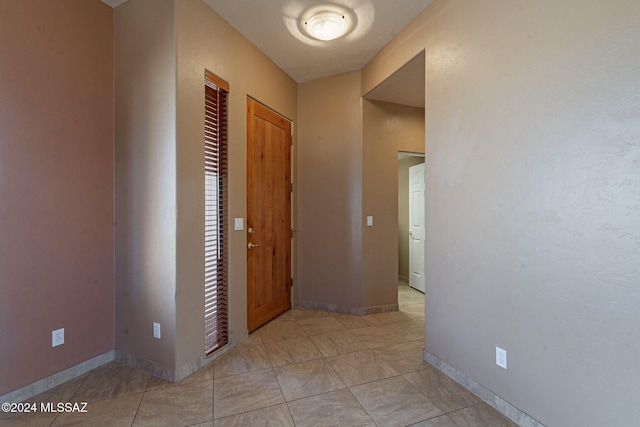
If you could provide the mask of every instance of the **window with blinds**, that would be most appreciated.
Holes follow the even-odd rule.
[[[205,72],[205,142],[204,156],[205,182],[205,220],[204,229],[205,245],[204,249],[205,259],[205,351],[208,356],[228,343],[228,245],[227,208],[228,204],[227,175],[227,98],[229,87],[227,83],[211,73]]]

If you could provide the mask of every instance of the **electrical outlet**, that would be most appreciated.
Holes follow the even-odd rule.
[[[52,333],[52,347],[55,347],[64,344],[64,328],[60,328],[62,329],[53,330]]]
[[[366,219],[366,223],[368,227],[372,227],[373,225],[373,216],[367,216]]]
[[[496,364],[506,370],[507,368],[507,352],[506,350],[499,347],[496,347]]]
[[[161,327],[159,323],[154,322],[153,325],[153,337],[159,339],[161,338]]]

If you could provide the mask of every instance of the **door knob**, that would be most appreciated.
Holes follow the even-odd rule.
[[[411,236],[413,236],[413,233],[410,229],[409,234]]]
[[[259,246],[258,244],[254,244],[251,242],[249,242],[247,246],[248,246],[249,249],[253,249],[255,247]]]

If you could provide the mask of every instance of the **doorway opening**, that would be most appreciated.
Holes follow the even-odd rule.
[[[417,290],[425,293],[425,258],[424,254],[425,190],[424,174],[425,170],[425,158],[423,153],[416,153],[398,152],[398,276],[399,282],[405,283]]]
[[[412,278],[409,260],[420,261],[414,272],[413,281],[421,275],[421,284],[415,284],[416,289],[425,292],[425,286],[426,245],[424,239],[424,227],[409,229],[409,167],[425,162],[426,141],[422,141],[419,147],[404,148],[408,146],[402,138],[396,142],[398,159],[398,225],[397,258],[398,283],[410,283]],[[425,108],[425,83],[426,71],[425,50],[421,52],[397,70],[365,96],[366,100],[378,101],[410,107]],[[426,206],[422,195],[422,214],[424,215]],[[422,130],[426,132],[424,121],[425,115],[423,111]],[[421,239],[412,239],[410,232],[417,235]],[[414,252],[413,257],[410,256],[410,249],[413,245]],[[394,116],[388,119],[395,120]]]

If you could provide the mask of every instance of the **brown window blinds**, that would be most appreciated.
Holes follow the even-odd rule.
[[[227,104],[228,84],[206,71],[205,76],[205,176],[205,284],[205,351],[207,356],[228,343],[228,243],[227,210],[228,206],[227,173]]]

